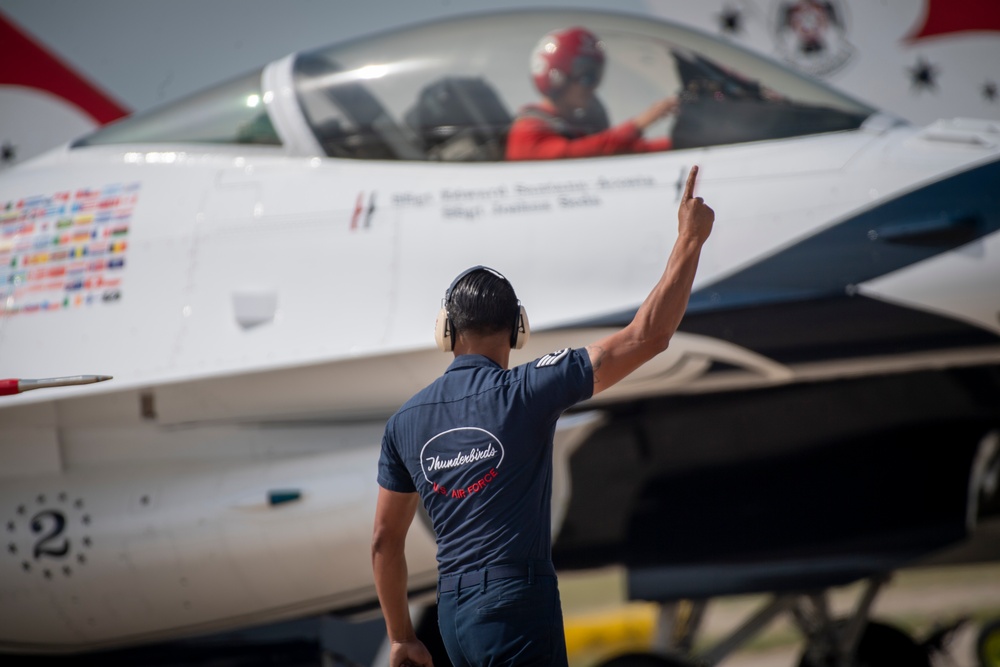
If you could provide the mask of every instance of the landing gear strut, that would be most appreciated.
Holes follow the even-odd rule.
[[[930,667],[930,657],[926,649],[917,643],[908,635],[895,627],[877,622],[868,622],[864,628],[852,655],[845,655],[824,645],[825,650],[815,651],[811,645],[803,655],[799,663],[799,667],[839,667],[843,665],[851,667]],[[837,624],[838,629],[844,624]]]
[[[604,663],[600,667],[710,667],[716,665],[759,633],[778,616],[789,613],[806,639],[806,648],[798,663],[799,667],[931,667],[929,650],[902,631],[886,624],[869,620],[871,606],[885,580],[877,578],[868,581],[853,610],[846,618],[834,618],[830,611],[826,593],[788,594],[775,596],[729,635],[714,645],[698,652],[692,651],[707,603],[703,601],[683,601],[662,604],[654,653],[631,653],[618,656]],[[1000,625],[995,631],[1000,635]]]
[[[886,624],[869,621],[869,612],[879,590],[884,583],[883,579],[871,579],[867,584],[858,601],[853,613],[845,619],[832,620],[825,595],[811,595],[804,598],[794,611],[796,622],[808,640],[806,649],[799,663],[799,667],[930,667],[930,660],[928,652],[902,631]]]

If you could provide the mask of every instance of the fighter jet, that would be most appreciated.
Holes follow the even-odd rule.
[[[676,25],[611,12],[517,11],[434,22],[292,55],[180,102],[114,123],[0,175],[0,376],[9,377],[112,376],[99,384],[51,388],[0,398],[0,517],[6,541],[0,563],[0,649],[9,653],[76,653],[155,642],[323,613],[354,615],[377,606],[368,557],[379,441],[386,417],[449,363],[432,342],[434,319],[450,279],[472,264],[495,266],[510,279],[532,319],[532,339],[512,360],[524,364],[557,349],[586,344],[627,323],[659,274],[676,234],[675,209],[689,167],[700,165],[699,192],[718,213],[686,316],[668,351],[613,389],[567,413],[557,429],[553,555],[562,570],[624,565],[632,597],[662,602],[766,591],[778,594],[765,615],[794,609],[815,640],[805,660],[866,651],[865,660],[883,659],[884,646],[861,632],[883,576],[914,563],[996,559],[1000,433],[1000,191],[1000,125],[954,118],[918,128],[724,41]],[[538,101],[529,56],[544,34],[578,25],[598,35],[607,58],[594,103],[575,119],[591,133],[617,125],[666,95],[680,99],[678,114],[646,134],[670,138],[671,150],[559,160],[506,160],[507,133],[520,108]],[[432,609],[436,574],[432,532],[420,522],[411,531],[408,556],[414,599]],[[818,592],[860,579],[872,582],[863,604],[846,624],[827,617]],[[721,661],[729,644],[699,659]]]

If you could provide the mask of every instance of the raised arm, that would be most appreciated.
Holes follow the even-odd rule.
[[[594,396],[612,386],[659,353],[666,349],[686,310],[702,247],[710,235],[714,221],[714,211],[699,197],[693,196],[699,167],[694,166],[689,174],[678,212],[678,236],[662,276],[638,310],[632,322],[623,329],[587,347],[594,372]]]

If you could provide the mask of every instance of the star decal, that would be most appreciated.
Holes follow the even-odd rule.
[[[938,68],[925,60],[921,57],[918,57],[917,64],[909,69],[911,80],[911,87],[919,91],[925,89],[936,90],[937,84]]]
[[[989,102],[993,102],[997,101],[998,91],[996,82],[988,81],[982,85],[982,95],[985,100]]]
[[[742,13],[738,10],[727,6],[719,15],[719,28],[721,32],[735,35],[741,32],[743,28],[742,22],[743,20]]]

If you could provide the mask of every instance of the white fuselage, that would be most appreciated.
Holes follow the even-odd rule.
[[[697,289],[882,200],[999,156],[997,145],[941,140],[909,127],[872,123],[858,131],[651,155],[548,163],[447,164],[367,162],[286,156],[264,147],[94,147],[56,152],[0,180],[0,201],[133,184],[126,244],[110,254],[125,261],[102,274],[115,295],[45,308],[8,313],[0,321],[0,367],[4,376],[38,377],[92,372],[115,376],[111,383],[13,396],[0,405],[0,511],[9,544],[0,562],[0,649],[76,650],[221,629],[373,601],[368,544],[376,494],[375,469],[384,417],[446,366],[448,359],[433,350],[432,329],[441,294],[453,276],[473,263],[495,266],[511,279],[535,329],[534,341],[512,361],[518,364],[563,345],[584,345],[603,332],[595,329],[560,331],[561,327],[638,306],[662,270],[676,234],[675,212],[680,185],[691,165],[700,164],[699,192],[717,212],[716,228],[701,260]],[[996,294],[1000,293],[1000,237],[994,235],[858,288],[869,295],[945,314],[998,333]],[[678,335],[667,354],[615,391],[696,391],[711,360],[723,360],[737,368],[729,387],[792,381],[822,370],[783,366],[721,341]],[[434,583],[434,539],[419,521],[408,544],[413,588]],[[576,442],[593,424],[562,427],[564,442]],[[37,292],[10,295],[6,306],[30,304]],[[995,348],[955,363],[972,363],[999,356]],[[557,475],[557,495],[568,493],[565,475]],[[288,503],[268,500],[284,492],[294,492]],[[908,364],[940,364],[942,359],[917,359]],[[560,449],[563,468],[572,445]]]

